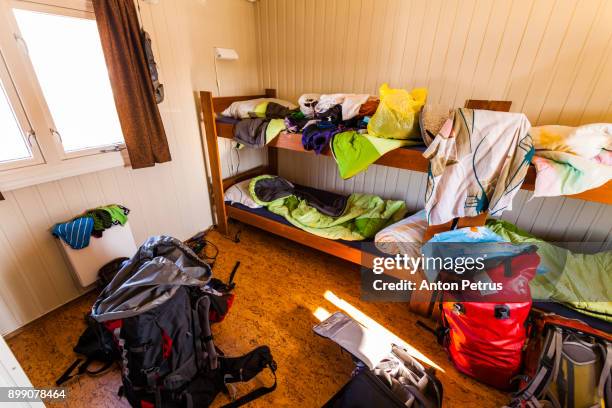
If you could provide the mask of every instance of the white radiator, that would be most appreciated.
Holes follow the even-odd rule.
[[[96,282],[98,270],[104,265],[115,258],[122,257],[126,257],[131,258],[137,250],[129,223],[127,222],[124,226],[117,225],[105,230],[101,238],[91,237],[89,245],[82,249],[77,250],[73,249],[62,240],[60,239],[61,245],[73,272],[82,286],[86,287]]]

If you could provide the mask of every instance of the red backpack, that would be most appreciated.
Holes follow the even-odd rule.
[[[503,289],[494,295],[484,295],[477,291],[444,292],[441,304],[441,327],[438,331],[438,339],[446,348],[452,361],[458,370],[498,389],[507,390],[512,387],[511,380],[520,372],[522,352],[526,339],[525,323],[531,310],[532,301],[528,283],[535,275],[540,260],[533,246],[518,255],[488,260],[486,273],[491,281],[503,283]]]

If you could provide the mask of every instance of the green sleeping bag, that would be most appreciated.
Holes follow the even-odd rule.
[[[407,212],[405,202],[398,200],[384,200],[376,195],[352,193],[348,198],[343,212],[337,217],[324,214],[309,204],[308,201],[293,194],[288,194],[282,197],[266,202],[257,196],[255,187],[259,180],[278,176],[262,175],[252,179],[249,188],[253,200],[275,214],[283,216],[286,220],[296,227],[308,232],[328,239],[354,241],[372,238],[380,230],[390,224],[398,221],[404,217]]]
[[[578,254],[546,242],[506,221],[489,219],[486,226],[491,230],[506,240],[513,243],[535,243],[538,247],[538,253],[541,259],[540,268],[545,273],[539,273],[530,284],[533,299],[550,299],[564,304],[582,313],[608,321],[612,322],[612,285],[610,277],[612,276],[612,251],[601,252],[594,254]]]

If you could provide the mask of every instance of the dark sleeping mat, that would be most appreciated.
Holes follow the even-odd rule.
[[[251,208],[239,203],[232,203],[231,206],[235,207],[266,218],[293,228],[297,228],[281,216],[268,211],[265,207],[259,208]],[[363,250],[375,255],[384,256],[384,254],[376,249],[373,243],[375,241],[371,240],[357,241],[335,240],[356,249]],[[230,204],[227,201],[226,204]]]
[[[232,124],[233,125],[241,121],[239,120],[241,119],[232,118],[234,117],[225,116],[218,114],[215,119],[217,122],[222,123]]]
[[[533,307],[545,312],[554,313],[565,318],[578,320],[583,322],[591,327],[608,333],[612,333],[612,323],[581,313],[562,304],[554,302],[542,302],[534,301]]]

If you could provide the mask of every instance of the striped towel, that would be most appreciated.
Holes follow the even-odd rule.
[[[68,222],[56,224],[52,230],[52,234],[59,237],[73,249],[81,249],[88,246],[94,225],[94,220],[90,217],[80,217]]]

